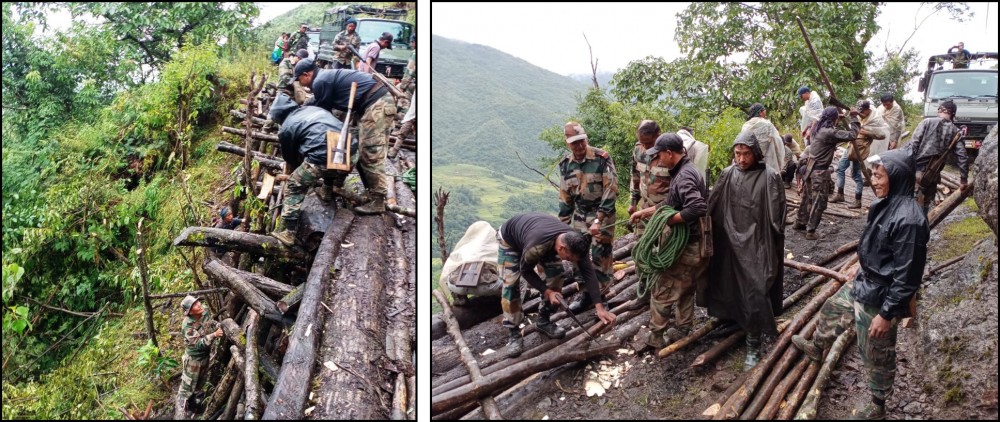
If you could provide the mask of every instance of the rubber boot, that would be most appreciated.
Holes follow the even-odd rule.
[[[509,357],[515,357],[520,356],[523,351],[523,339],[519,328],[513,327],[514,328],[509,328],[510,332],[510,336],[509,340],[507,344],[508,348],[508,353]]]
[[[849,205],[846,207],[849,209],[860,209],[862,205],[860,197],[856,197],[853,202]]]
[[[551,305],[547,303],[543,303],[539,308],[539,315],[536,324],[538,331],[550,338],[555,339],[560,339],[565,337],[566,331],[550,320],[552,309]]]
[[[278,240],[286,246],[291,247],[295,245],[298,220],[284,219],[284,230],[280,231],[273,231],[270,235]]]
[[[355,213],[362,215],[375,215],[384,213],[386,211],[385,204],[385,194],[371,193],[372,201],[364,205],[360,206],[354,208]]]
[[[680,328],[672,327],[666,331],[665,336],[668,342],[668,346],[682,339],[687,337],[690,333],[690,328]]]
[[[844,194],[842,191],[838,191],[835,195],[834,197],[829,200],[829,203],[838,203],[843,202],[845,201]]]
[[[760,356],[761,340],[760,334],[754,335],[747,334],[746,339],[747,347],[748,349],[744,364],[744,370],[748,370],[754,367],[758,364]]]
[[[852,409],[850,420],[884,420],[886,416],[885,408],[884,404],[875,403],[874,400],[868,402],[864,407]]]

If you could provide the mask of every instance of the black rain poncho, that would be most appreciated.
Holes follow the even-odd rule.
[[[779,174],[759,160],[762,155],[752,132],[747,131],[740,134],[733,145],[749,145],[759,161],[745,172],[734,164],[723,170],[711,193],[709,200],[709,214],[712,218],[714,251],[708,270],[708,277],[698,285],[697,304],[707,308],[710,316],[727,320],[734,320],[748,333],[777,334],[774,316],[782,311],[784,235],[786,205],[782,179]]]
[[[276,99],[271,109],[271,119],[282,124],[278,135],[283,157],[290,169],[296,169],[304,160],[314,164],[326,167],[327,151],[326,135],[327,131],[341,132],[342,123],[329,112],[321,108],[312,106],[297,106],[286,94],[282,93]]]
[[[915,174],[915,163],[906,150],[893,150],[878,155],[889,177],[889,193],[887,197],[874,201],[869,209],[867,225],[863,232],[858,249],[859,260],[862,271],[858,271],[852,290],[853,299],[863,304],[880,308],[879,314],[887,320],[897,317],[909,316],[909,302],[919,288],[926,263],[927,245],[930,230],[924,213],[913,197]]]

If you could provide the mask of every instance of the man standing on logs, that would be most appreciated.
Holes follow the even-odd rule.
[[[872,397],[871,402],[863,407],[857,406],[852,413],[852,419],[873,420],[885,418],[885,402],[893,390],[896,366],[896,343],[898,322],[909,315],[909,305],[920,286],[925,266],[929,233],[928,221],[913,198],[915,169],[913,159],[904,151],[890,151],[867,160],[873,167],[872,183],[878,198],[871,206],[858,249],[860,268],[853,282],[848,282],[823,305],[814,340],[810,341],[798,336],[792,338],[793,344],[815,361],[821,361],[823,353],[846,328],[844,324],[852,318],[856,327],[859,350],[868,373],[868,384]]]
[[[536,324],[538,331],[551,338],[561,338],[565,336],[565,330],[549,320],[551,315],[562,300],[561,291],[564,280],[563,259],[575,264],[585,283],[583,289],[596,305],[598,319],[610,325],[614,322],[615,316],[609,312],[601,300],[600,286],[591,262],[586,255],[591,244],[589,237],[568,226],[555,217],[541,213],[528,213],[515,216],[503,223],[496,234],[499,243],[498,260],[503,286],[501,300],[504,316],[503,325],[510,330],[509,353],[511,357],[519,356],[523,350],[523,341],[520,327],[522,320],[520,281],[522,277],[532,287],[541,292],[544,299],[541,303]],[[543,282],[535,270],[536,265],[542,265],[547,279]]]
[[[635,212],[630,218],[633,223],[650,218],[659,207],[668,206],[678,211],[667,221],[667,225],[687,224],[690,230],[687,244],[672,266],[661,274],[650,294],[650,333],[645,342],[652,347],[660,349],[688,335],[693,322],[696,282],[705,276],[708,262],[701,254],[701,234],[699,219],[707,214],[707,189],[697,169],[686,157],[683,141],[675,133],[665,133],[658,137],[653,147],[645,153],[652,158],[651,165],[662,165],[670,170],[670,187],[664,200],[647,208]],[[670,306],[675,306],[675,327],[667,329]],[[670,340],[664,339],[664,333]]]
[[[332,186],[342,186],[347,174],[327,170],[327,131],[340,132],[343,124],[326,110],[318,107],[310,106],[298,107],[286,94],[282,93],[275,99],[270,112],[275,122],[282,124],[278,136],[286,169],[295,168],[289,179],[282,207],[282,219],[284,230],[270,234],[288,247],[295,245],[298,222],[301,215],[301,205],[309,189],[319,184],[320,178],[324,179],[324,188],[319,191],[319,197],[326,202],[333,198]]]
[[[952,122],[957,111],[957,107],[953,101],[945,100],[937,110],[937,118],[927,118],[920,122],[914,130],[912,140],[906,147],[915,160],[917,172],[917,190],[916,201],[923,208],[925,215],[933,203],[937,193],[937,186],[940,181],[940,168],[929,170],[928,165],[940,157],[949,153],[949,146],[959,130]],[[968,162],[963,140],[959,138],[952,150],[956,156],[961,179],[961,188],[964,189],[968,183]]]
[[[864,187],[864,169],[861,168],[862,162],[868,158],[870,147],[875,139],[883,139],[887,137],[889,128],[884,119],[878,114],[874,113],[868,100],[859,100],[856,105],[856,109],[859,113],[861,126],[856,139],[850,143],[846,152],[838,163],[837,171],[837,193],[829,202],[834,203],[845,202],[844,191],[846,180],[846,171],[850,166],[855,185],[855,200],[846,207],[852,209],[860,209],[862,194]]]
[[[838,144],[851,141],[855,139],[860,129],[860,124],[857,111],[852,109],[849,113],[850,125],[848,130],[839,129],[836,125],[840,117],[837,107],[830,106],[824,109],[819,121],[814,124],[811,134],[812,143],[809,148],[810,156],[806,165],[801,201],[796,222],[792,229],[799,230],[808,230],[805,236],[806,240],[817,240],[816,230],[820,222],[827,205],[827,201],[831,190],[830,166]]]
[[[654,143],[661,133],[660,126],[653,120],[642,120],[637,129],[637,136],[638,140],[633,151],[633,167],[630,184],[631,202],[628,212],[630,216],[638,209],[643,209],[663,201],[669,188],[670,180],[669,168],[660,166],[652,167],[650,164],[651,158],[645,154],[648,149],[653,147]],[[645,226],[640,222],[635,225],[635,232],[639,237],[643,234]]]
[[[223,335],[221,327],[210,333],[208,327],[219,325],[210,320],[199,299],[193,296],[188,295],[182,301],[181,305],[185,315],[182,325],[182,331],[186,348],[182,360],[182,374],[176,402],[174,419],[179,420],[187,419],[187,404],[195,390],[199,389],[205,372],[212,342]]]
[[[602,292],[609,286],[612,274],[612,247],[616,215],[615,205],[618,191],[616,170],[610,154],[600,149],[589,146],[587,134],[578,122],[567,122],[564,127],[566,143],[571,152],[558,163],[561,176],[560,189],[559,219],[582,233],[589,234],[592,239],[592,244],[590,254]],[[592,297],[580,293],[569,306],[571,312],[577,313],[587,309],[593,304]]]
[[[756,365],[759,359],[762,333],[778,335],[774,316],[782,311],[784,231],[785,225],[785,195],[781,177],[777,171],[764,164],[764,155],[753,131],[742,131],[736,139],[733,146],[734,164],[723,170],[709,198],[708,212],[712,220],[714,253],[711,258],[707,278],[699,279],[697,300],[699,306],[707,307],[709,315],[724,320],[735,320],[747,334],[746,339],[748,347],[744,368],[748,370]]]
[[[359,128],[359,146],[360,156],[356,167],[372,201],[365,205],[355,207],[355,212],[364,216],[384,213],[388,180],[386,180],[385,164],[389,131],[394,127],[394,117],[397,111],[395,101],[388,88],[377,82],[372,76],[362,72],[346,69],[329,69],[317,70],[312,60],[307,59],[300,62],[295,69],[295,78],[304,86],[311,87],[314,97],[305,104],[319,107],[326,110],[334,109],[346,112],[350,102],[351,84],[358,83],[351,116],[362,116],[356,120]]]

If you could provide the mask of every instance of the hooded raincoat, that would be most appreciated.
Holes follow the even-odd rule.
[[[880,308],[879,314],[886,320],[908,316],[910,300],[919,288],[926,263],[929,226],[923,211],[914,199],[915,164],[907,151],[893,150],[879,155],[888,175],[890,190],[886,198],[876,200],[870,207],[867,225],[862,235],[858,250],[859,260],[862,271],[858,272],[852,290],[852,296],[857,302]]]
[[[708,271],[708,277],[698,285],[697,304],[707,308],[709,315],[722,319],[735,320],[746,332],[776,334],[775,315],[782,311],[784,233],[786,206],[783,183],[779,173],[765,164],[755,134],[751,131],[742,131],[733,144],[750,146],[758,162],[746,171],[734,164],[723,170],[709,198],[709,214],[712,220],[714,251]]]

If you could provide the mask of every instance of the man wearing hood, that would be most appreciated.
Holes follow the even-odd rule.
[[[844,130],[837,127],[837,123],[840,118],[837,107],[830,106],[824,109],[819,121],[814,124],[811,134],[812,142],[808,149],[810,156],[806,165],[801,202],[793,230],[807,230],[805,237],[808,240],[816,240],[820,237],[815,233],[827,205],[828,196],[831,192],[830,166],[838,144],[854,140],[860,129],[860,123],[857,110],[851,110],[849,114],[849,129]]]
[[[328,131],[340,132],[343,124],[329,112],[322,108],[313,106],[299,106],[283,92],[278,94],[271,108],[269,118],[282,125],[278,135],[286,170],[295,169],[289,178],[281,216],[284,230],[270,234],[287,246],[293,246],[296,239],[296,233],[301,213],[301,205],[309,189],[320,184],[320,179],[324,179],[324,187],[319,193],[322,200],[329,201],[333,197],[332,186],[342,186],[346,177],[346,173],[327,170],[327,146],[326,135]]]
[[[646,150],[646,155],[652,158],[649,165],[660,165],[669,169],[671,178],[668,191],[664,200],[631,214],[630,221],[634,224],[652,217],[658,208],[669,206],[678,212],[672,215],[666,224],[670,226],[687,224],[689,229],[688,243],[674,263],[661,274],[650,291],[650,333],[646,340],[647,345],[660,349],[687,336],[690,332],[693,322],[696,283],[706,275],[708,259],[701,256],[701,232],[699,228],[699,219],[707,214],[707,188],[696,167],[688,160],[682,139],[674,133],[664,133],[658,137],[652,148]],[[667,330],[670,307],[675,309],[675,326]]]
[[[824,303],[814,339],[810,341],[798,336],[793,337],[792,342],[811,359],[818,362],[837,337],[846,330],[848,321],[853,317],[860,352],[865,367],[868,372],[868,385],[872,398],[866,406],[854,408],[852,419],[885,419],[885,400],[891,395],[895,378],[897,325],[901,319],[909,316],[909,303],[920,287],[926,261],[929,226],[921,208],[913,198],[915,172],[914,162],[906,151],[894,150],[868,159],[873,169],[872,184],[878,198],[870,207],[867,224],[863,232],[858,249],[860,269],[852,282],[845,283],[838,293]]]
[[[957,111],[957,106],[953,101],[948,100],[941,103],[937,111],[937,117],[924,119],[916,127],[911,141],[905,148],[912,156],[915,161],[917,176],[917,188],[916,201],[924,210],[925,216],[934,201],[937,191],[937,186],[940,181],[940,171],[926,171],[929,164],[940,156],[950,153],[948,147],[959,130],[952,122]],[[968,162],[963,139],[959,139],[953,148],[960,174],[961,187],[965,188],[968,183]]]
[[[748,370],[758,363],[762,333],[778,335],[774,316],[782,311],[784,234],[786,203],[782,180],[778,172],[763,163],[763,156],[754,132],[743,131],[736,138],[733,149],[734,163],[722,171],[708,200],[708,212],[712,220],[714,253],[709,263],[708,277],[699,280],[697,300],[699,306],[707,307],[709,315],[724,320],[735,320],[747,334],[748,349],[744,369]]]
[[[784,167],[785,159],[785,153],[782,139],[780,133],[776,128],[766,117],[766,109],[763,104],[755,103],[751,107],[748,113],[747,121],[742,126],[741,132],[752,131],[758,142],[759,148],[763,153],[763,159],[765,164],[776,171],[780,171]]]

